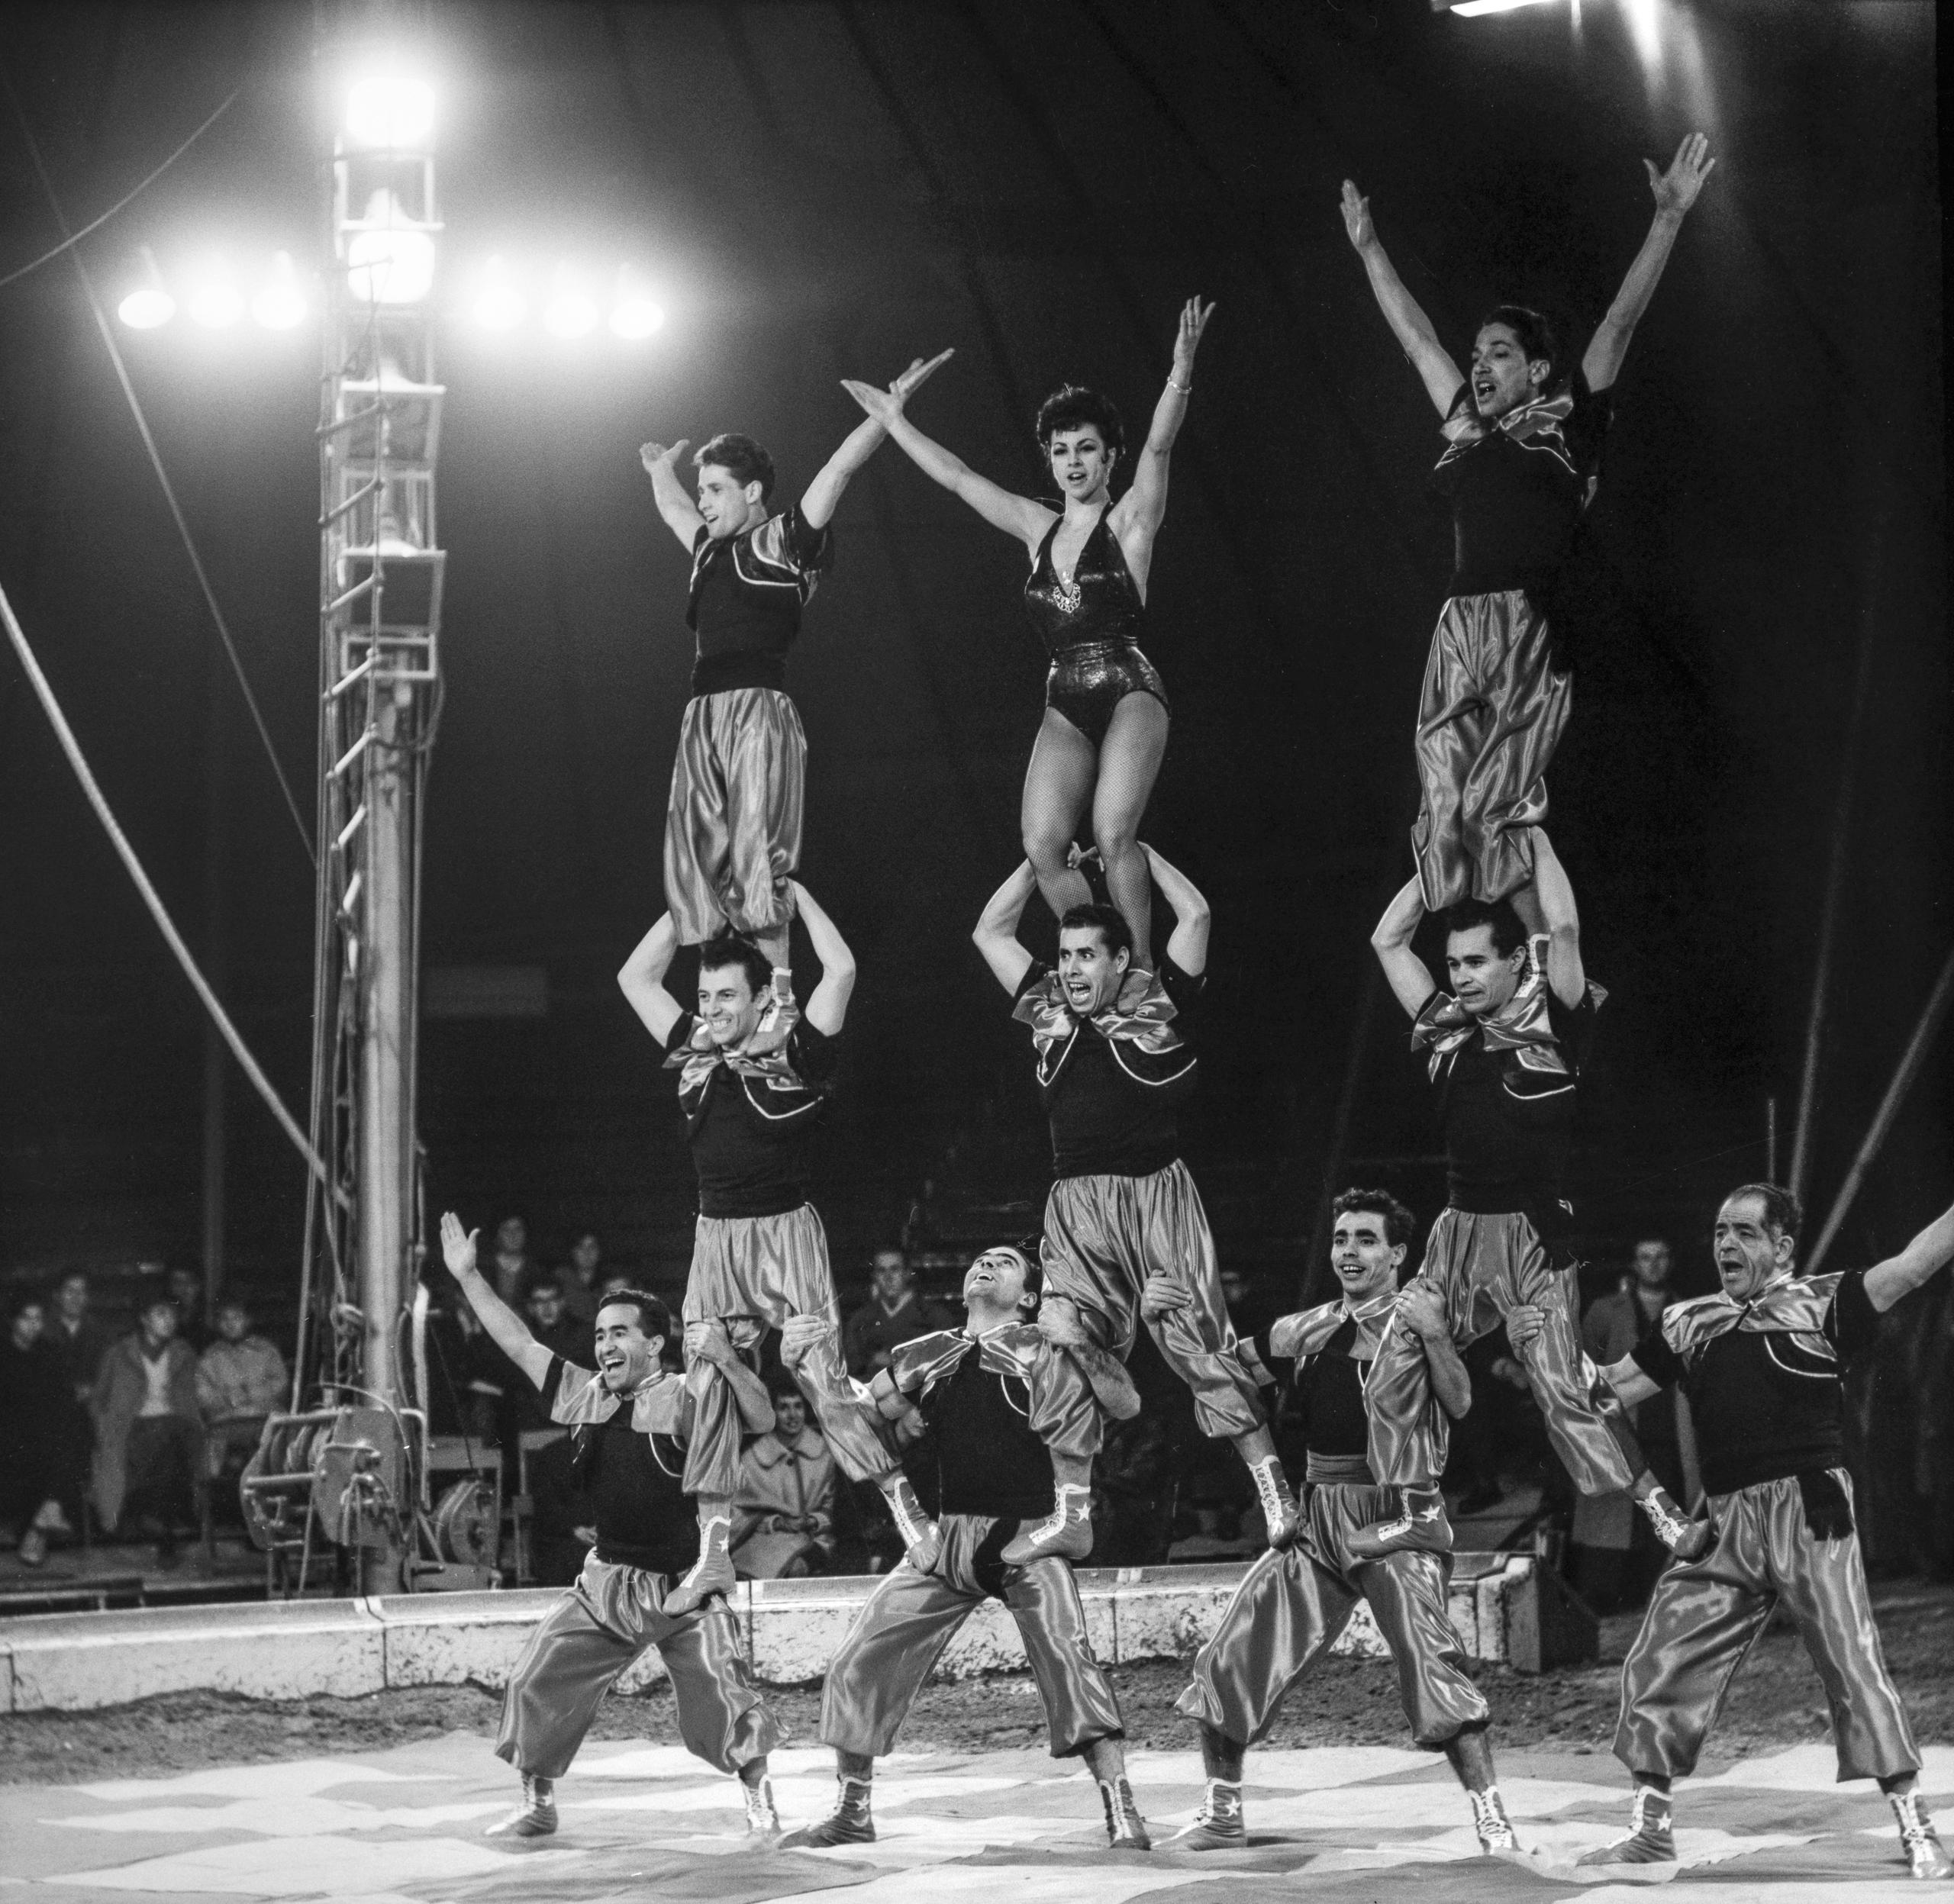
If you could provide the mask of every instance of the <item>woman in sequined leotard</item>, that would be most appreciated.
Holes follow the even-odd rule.
[[[1169,453],[1185,413],[1196,349],[1213,307],[1192,298],[1181,313],[1172,366],[1127,491],[1115,502],[1108,485],[1125,448],[1117,411],[1095,393],[1068,386],[1046,401],[1037,420],[1037,440],[1064,501],[1061,511],[989,482],[907,421],[901,395],[850,380],[844,386],[924,471],[1026,547],[1033,564],[1024,597],[1027,614],[1051,656],[1045,710],[1026,777],[1022,808],[1023,846],[1056,916],[1091,900],[1087,880],[1070,859],[1080,823],[1088,815],[1111,895],[1133,931],[1135,967],[1150,968],[1150,874],[1137,834],[1166,749],[1169,711],[1162,681],[1139,646],[1153,541],[1165,514]]]

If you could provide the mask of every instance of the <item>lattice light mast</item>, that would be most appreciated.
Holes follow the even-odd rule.
[[[432,292],[439,234],[431,90],[416,80],[379,72],[354,82],[336,130],[329,187],[332,266],[327,275],[320,430],[320,839],[326,849],[318,902],[315,1139],[335,1172],[334,1193],[319,1202],[323,1280],[332,1290],[326,1381],[395,1404],[415,1402],[402,1364],[402,1320],[423,1239],[415,1132],[420,849],[424,783],[440,706],[439,636],[446,558],[438,543],[435,474],[443,389],[435,380]]]

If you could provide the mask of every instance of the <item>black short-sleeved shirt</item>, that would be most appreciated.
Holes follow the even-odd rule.
[[[1371,1362],[1351,1355],[1358,1329],[1355,1319],[1346,1318],[1320,1350],[1292,1362],[1272,1352],[1270,1332],[1264,1331],[1254,1339],[1257,1354],[1278,1380],[1291,1382],[1304,1444],[1310,1455],[1344,1458],[1367,1456],[1369,1427],[1362,1391]]]
[[[917,1404],[932,1432],[943,1512],[1022,1520],[1045,1518],[1054,1509],[1054,1481],[1049,1449],[1030,1426],[1029,1385],[1020,1377],[999,1374],[982,1368],[980,1351],[967,1353],[952,1372],[925,1391]]]
[[[1613,416],[1613,391],[1592,392],[1577,369],[1570,388],[1569,414],[1508,431],[1491,424],[1477,439],[1450,443],[1433,472],[1432,488],[1450,508],[1456,556],[1450,592],[1459,595],[1523,590],[1536,595],[1549,591],[1572,548],[1575,530],[1598,481],[1602,444]],[[1455,420],[1470,411],[1470,382],[1462,384],[1449,414]]]
[[[672,1436],[646,1435],[632,1428],[633,1409],[627,1397],[603,1423],[578,1425],[572,1431],[573,1463],[580,1488],[592,1501],[597,1537],[596,1551],[599,1560],[676,1576],[690,1569],[699,1555],[696,1509],[682,1488],[684,1446]],[[565,1360],[553,1357],[541,1390],[543,1408],[553,1408],[563,1380]]]
[[[820,1032],[803,1016],[791,1033],[785,1053],[795,1078],[792,1081],[741,1074],[723,1063],[714,1067],[701,1094],[688,1094],[681,1083],[681,1097],[698,1182],[700,1213],[717,1218],[767,1216],[796,1210],[808,1200],[808,1144],[825,1109],[827,1086],[834,1071],[836,1041]],[[695,1014],[683,1012],[667,1039],[667,1053],[682,1052],[689,1043],[697,1023]]]
[[[833,560],[833,537],[829,527],[813,528],[806,523],[798,505],[792,505],[763,524],[737,536],[714,541],[702,525],[696,536],[687,621],[698,638],[692,692],[698,695],[748,688],[783,688],[786,653],[798,633],[802,610]]]
[[[1182,1040],[1179,1048],[1151,1056],[1130,1041],[1109,1039],[1088,1023],[1079,1024],[1069,1040],[1051,1048],[1039,1060],[1039,1081],[1053,1139],[1054,1175],[1062,1178],[1092,1174],[1146,1175],[1168,1167],[1179,1155],[1178,1114],[1195,1088],[1198,1067],[1192,1039],[1194,1008],[1205,986],[1204,975],[1188,975],[1168,957],[1162,961],[1159,976],[1176,1010],[1172,1026]],[[1017,989],[1020,999],[1048,976],[1051,968],[1034,961]]]
[[[1822,1356],[1788,1332],[1750,1332],[1733,1327],[1708,1342],[1688,1365],[1658,1327],[1630,1352],[1636,1365],[1662,1387],[1679,1383],[1691,1405],[1705,1491],[1719,1495],[1807,1471],[1843,1466],[1843,1374],[1849,1360],[1873,1342],[1878,1316],[1865,1293],[1863,1271],[1843,1277],[1825,1315],[1822,1331],[1836,1358]]]
[[[1530,1070],[1512,1051],[1488,1051],[1478,1033],[1440,1062],[1434,1079],[1447,1162],[1449,1198],[1453,1207],[1483,1213],[1548,1209],[1556,1202],[1574,1134],[1578,1078],[1591,1043],[1594,1009],[1591,994],[1570,1008],[1548,989],[1548,1010],[1553,1034],[1569,1068],[1562,1074]],[[1421,1052],[1417,1061],[1429,1069],[1429,1055]]]

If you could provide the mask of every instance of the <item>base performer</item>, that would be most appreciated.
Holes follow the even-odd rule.
[[[1193,1178],[1179,1155],[1178,1112],[1195,1088],[1198,1062],[1188,1023],[1206,970],[1210,913],[1199,889],[1148,846],[1141,849],[1176,919],[1158,977],[1133,968],[1124,917],[1112,907],[1076,906],[1062,917],[1056,972],[1033,958],[1015,935],[1037,878],[1027,861],[991,897],[973,936],[995,976],[1017,1001],[1014,1016],[1030,1026],[1037,1051],[1037,1078],[1051,1129],[1055,1181],[1048,1199],[1040,1261],[1047,1292],[1072,1304],[1091,1339],[1124,1360],[1143,1318],[1167,1362],[1190,1387],[1202,1432],[1232,1441],[1253,1476],[1272,1546],[1286,1547],[1296,1530],[1296,1505],[1275,1451],[1256,1376],[1241,1356],[1220,1290],[1214,1242]]]
[[[1124,1772],[1123,1720],[1113,1688],[1092,1652],[1071,1565],[1054,1552],[1014,1566],[1014,1537],[1054,1516],[1054,1475],[1097,1450],[1108,1370],[1026,1322],[1037,1302],[1037,1271],[1024,1252],[1003,1247],[981,1254],[966,1276],[966,1328],[904,1343],[874,1381],[872,1404],[898,1445],[932,1431],[941,1496],[940,1550],[927,1572],[907,1559],[875,1590],[829,1667],[824,1689],[821,1737],[837,1751],[839,1789],[835,1812],[819,1824],[788,1834],[784,1845],[819,1847],[871,1841],[873,1760],[892,1750],[917,1693],[949,1641],[987,1597],[1002,1601],[1015,1620],[1045,1707],[1053,1757],[1082,1756],[1099,1786],[1109,1841],[1115,1848],[1150,1848],[1150,1840]],[[790,1322],[783,1338],[783,1361],[818,1341],[824,1326],[811,1316]],[[1137,1413],[1139,1400],[1115,1364],[1109,1373],[1124,1390],[1114,1412]]]
[[[1603,1372],[1623,1403],[1632,1406],[1678,1384],[1691,1403],[1713,1541],[1699,1558],[1672,1563],[1661,1577],[1625,1664],[1615,1753],[1636,1782],[1629,1835],[1580,1861],[1594,1866],[1674,1861],[1671,1781],[1692,1773],[1733,1673],[1778,1608],[1791,1615],[1826,1687],[1841,1780],[1875,1777],[1892,1808],[1913,1877],[1944,1879],[1953,1873],[1917,1788],[1920,1754],[1884,1661],[1855,1531],[1842,1441],[1843,1380],[1847,1363],[1874,1339],[1878,1317],[1954,1258],[1954,1209],[1944,1213],[1896,1255],[1863,1271],[1804,1277],[1795,1268],[1801,1209],[1789,1192],[1765,1183],[1734,1190],[1719,1209],[1714,1241],[1721,1293],[1672,1306],[1642,1344]],[[1516,1342],[1543,1319],[1532,1308],[1514,1312],[1508,1328]]]
[[[663,983],[678,945],[672,915],[662,916],[619,971],[620,987],[679,1074],[679,1094],[698,1178],[700,1211],[683,1308],[687,1326],[707,1322],[745,1348],[798,1313],[840,1322],[824,1229],[808,1197],[807,1143],[824,1110],[855,971],[852,954],[830,919],[797,881],[788,882],[822,970],[804,1015],[772,1051],[755,1050],[772,997],[766,956],[747,942],[723,936],[701,949],[697,1013],[684,1010]],[[740,1455],[740,1417],[721,1366],[695,1360],[685,1377],[699,1410],[685,1464],[685,1490],[698,1497],[701,1545],[697,1565],[675,1591],[672,1604],[688,1609],[734,1583],[729,1546]],[[795,1371],[838,1461],[852,1479],[875,1480],[908,1547],[927,1537],[928,1524],[912,1490],[872,1429],[846,1403],[853,1392],[836,1342],[825,1339]]]
[[[1287,1695],[1330,1651],[1362,1596],[1369,1605],[1397,1665],[1402,1705],[1418,1746],[1444,1752],[1469,1793],[1480,1847],[1488,1852],[1520,1848],[1495,1783],[1486,1703],[1469,1675],[1447,1610],[1450,1557],[1416,1550],[1366,1560],[1351,1552],[1350,1535],[1388,1513],[1366,1462],[1365,1375],[1387,1319],[1395,1311],[1429,1360],[1433,1385],[1447,1413],[1462,1417],[1471,1406],[1470,1379],[1452,1342],[1442,1304],[1429,1284],[1398,1294],[1397,1277],[1412,1233],[1411,1213],[1383,1192],[1350,1189],[1335,1200],[1332,1260],[1343,1293],[1338,1300],[1280,1319],[1255,1339],[1259,1356],[1275,1373],[1290,1377],[1309,1455],[1304,1524],[1292,1548],[1263,1555],[1246,1575],[1214,1634],[1200,1651],[1179,1709],[1199,1722],[1207,1790],[1196,1821],[1170,1841],[1179,1849],[1241,1848],[1246,1842],[1242,1791],[1245,1752],[1268,1734]]]
[[[553,1420],[572,1427],[574,1472],[592,1503],[597,1538],[576,1584],[538,1626],[514,1669],[505,1697],[496,1753],[522,1774],[522,1804],[492,1832],[534,1838],[557,1830],[553,1783],[568,1770],[609,1687],[650,1646],[657,1647],[672,1680],[680,1733],[688,1749],[718,1770],[740,1777],[750,1832],[779,1832],[766,1758],[782,1735],[750,1674],[737,1624],[724,1600],[682,1612],[672,1605],[672,1582],[693,1565],[698,1535],[679,1475],[695,1409],[683,1379],[663,1371],[659,1358],[671,1318],[657,1297],[628,1290],[606,1298],[595,1318],[595,1372],[566,1361],[538,1344],[476,1268],[476,1240],[450,1212],[441,1220],[444,1260],[492,1339],[541,1392]],[[725,1377],[753,1432],[772,1426],[772,1414],[763,1386],[701,1329],[694,1353],[721,1356]]]
[[[1602,991],[1585,980],[1572,889],[1543,833],[1535,839],[1534,881],[1549,932],[1529,945],[1511,904],[1465,902],[1446,915],[1446,961],[1454,992],[1439,991],[1411,942],[1424,913],[1418,880],[1409,881],[1388,907],[1372,940],[1394,993],[1414,1023],[1412,1049],[1424,1054],[1443,1129],[1449,1202],[1431,1228],[1418,1278],[1440,1297],[1457,1345],[1490,1333],[1514,1305],[1537,1306],[1549,1319],[1521,1355],[1552,1444],[1578,1490],[1590,1494],[1630,1491],[1665,1544],[1678,1551],[1698,1551],[1705,1532],[1690,1522],[1646,1468],[1623,1412],[1606,1399],[1574,1329],[1575,1268],[1560,1245],[1573,1215],[1561,1187],[1580,1074]],[[1439,1487],[1449,1438],[1444,1412],[1433,1402],[1426,1354],[1410,1332],[1392,1326],[1381,1341],[1369,1380],[1369,1467],[1378,1484],[1399,1490],[1401,1513],[1356,1538],[1353,1551],[1370,1555],[1414,1545],[1447,1551],[1452,1538]]]
[[[687,621],[697,638],[696,659],[673,768],[663,853],[663,885],[682,945],[697,945],[728,930],[758,939],[776,971],[787,967],[791,876],[798,866],[802,829],[806,743],[797,710],[784,690],[785,654],[798,634],[802,611],[833,560],[830,521],[849,481],[886,437],[883,424],[871,418],[850,433],[796,504],[769,513],[775,472],[771,456],[749,436],[722,433],[704,445],[692,459],[699,475],[696,505],[676,469],[687,443],[646,443],[640,451],[661,517],[693,557]],[[950,354],[926,363],[917,359],[891,388],[899,401]]]
[[[1523,307],[1501,304],[1482,324],[1472,347],[1470,380],[1463,377],[1378,243],[1366,201],[1348,180],[1343,185],[1343,216],[1383,314],[1441,416],[1448,444],[1433,478],[1453,514],[1456,554],[1451,588],[1435,632],[1423,688],[1415,743],[1423,797],[1412,836],[1427,907],[1436,912],[1469,897],[1488,901],[1514,894],[1531,932],[1541,929],[1524,890],[1531,876],[1530,833],[1547,813],[1545,774],[1569,714],[1572,674],[1550,620],[1549,597],[1598,480],[1601,443],[1612,414],[1612,391],[1635,328],[1652,298],[1684,218],[1714,166],[1701,134],[1685,137],[1666,172],[1644,161],[1657,209],[1651,229],[1607,313],[1571,375],[1546,320]]]

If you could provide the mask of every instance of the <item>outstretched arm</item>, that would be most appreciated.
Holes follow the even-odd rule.
[[[1415,1018],[1436,989],[1429,970],[1411,949],[1413,938],[1425,913],[1420,881],[1415,875],[1393,898],[1372,933],[1371,942],[1394,994],[1407,1014]]]
[[[830,918],[798,881],[790,881],[798,913],[806,926],[823,974],[806,1007],[806,1018],[815,1029],[830,1038],[840,1033],[856,977],[856,968],[851,950]]]
[[[1206,967],[1211,915],[1208,900],[1191,879],[1169,862],[1150,845],[1140,843],[1155,881],[1175,916],[1175,926],[1166,947],[1167,955],[1182,971],[1191,977],[1201,976]]]
[[[655,504],[665,521],[688,553],[693,549],[703,520],[676,468],[677,460],[688,446],[688,440],[681,439],[668,448],[654,441],[646,443],[640,447],[641,462],[652,480]]]
[[[739,1355],[722,1321],[711,1320],[688,1323],[685,1326],[683,1342],[688,1362],[702,1361],[717,1367],[734,1395],[745,1433],[765,1433],[774,1428],[775,1419],[770,1396],[764,1384]]]
[[[547,1376],[553,1352],[535,1341],[523,1321],[504,1303],[476,1267],[479,1232],[466,1232],[455,1213],[447,1212],[440,1220],[443,1260],[488,1335],[518,1368],[540,1389]]]
[[[1442,417],[1447,414],[1465,379],[1440,343],[1430,320],[1406,288],[1375,235],[1367,198],[1359,193],[1353,182],[1346,179],[1343,184],[1342,211],[1349,240],[1362,259],[1378,304],[1401,346],[1424,382],[1427,392]]]
[[[1543,829],[1536,826],[1532,830],[1534,867],[1533,883],[1549,941],[1547,958],[1547,981],[1556,997],[1569,1008],[1578,1004],[1587,991],[1585,970],[1580,949],[1578,917],[1572,884]]]
[[[1650,230],[1611,308],[1590,342],[1582,361],[1582,372],[1591,389],[1598,391],[1610,388],[1617,377],[1634,330],[1652,298],[1684,219],[1717,161],[1707,156],[1707,137],[1694,133],[1684,137],[1667,172],[1659,172],[1653,162],[1643,160],[1657,208]]]
[[[1865,1273],[1865,1291],[1875,1310],[1885,1312],[1929,1279],[1954,1257],[1954,1208],[1950,1208],[1917,1235],[1898,1254],[1876,1265]]]
[[[653,1038],[663,1049],[684,1010],[663,983],[677,949],[676,926],[669,912],[662,915],[627,958],[617,975],[620,987]]]
[[[1662,1387],[1643,1370],[1631,1354],[1598,1370],[1623,1406],[1633,1407],[1662,1393]],[[1517,1305],[1503,1319],[1511,1345],[1517,1355],[1540,1334],[1546,1322],[1545,1312],[1536,1305]]]
[[[1401,1321],[1419,1338],[1427,1365],[1432,1390],[1448,1415],[1456,1420],[1463,1419],[1472,1406],[1470,1376],[1453,1342],[1443,1299],[1432,1284],[1414,1281],[1399,1295],[1395,1306]]]
[[[1034,553],[1051,524],[1053,512],[1033,500],[1013,494],[974,472],[958,457],[917,429],[904,414],[902,396],[855,380],[843,379],[843,387],[927,475],[956,495],[988,522],[1021,541]]]
[[[1192,390],[1195,356],[1204,327],[1216,307],[1190,298],[1181,313],[1172,369],[1160,396],[1128,491],[1113,509],[1108,520],[1121,542],[1136,580],[1143,585],[1150,561],[1153,542],[1166,511],[1170,450],[1184,421]]]
[[[885,426],[872,415],[848,436],[807,488],[800,505],[801,515],[811,527],[819,528],[830,520],[849,480],[888,437]],[[917,359],[890,386],[891,392],[901,401],[954,353],[947,349],[929,361]]]
[[[1028,860],[1021,863],[988,900],[972,937],[995,978],[1007,992],[1014,995],[1033,961],[1016,936],[1023,912],[1037,884],[1036,875]]]

